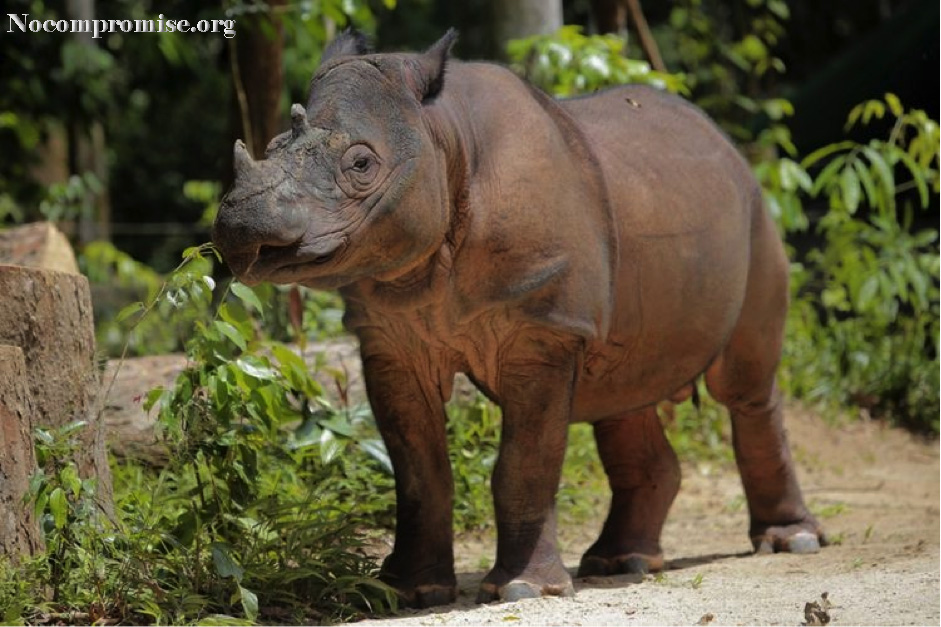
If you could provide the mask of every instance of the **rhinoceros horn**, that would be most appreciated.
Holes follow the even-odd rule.
[[[291,106],[292,130],[292,134],[295,138],[301,135],[308,130],[308,121],[306,111],[302,105],[296,103]]]
[[[241,138],[235,141],[234,150],[234,166],[237,178],[238,177],[246,175],[255,164],[245,145]]]

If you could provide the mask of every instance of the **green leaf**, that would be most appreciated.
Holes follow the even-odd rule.
[[[246,358],[241,358],[236,361],[236,365],[239,370],[252,377],[264,380],[271,380],[277,378],[277,372],[264,363],[257,357],[250,356]]]
[[[920,202],[923,209],[929,207],[929,192],[927,183],[923,175],[922,170],[906,152],[899,151],[898,155],[900,159],[910,171],[913,180],[919,193]]]
[[[868,204],[872,207],[877,207],[878,201],[877,191],[871,175],[868,169],[861,159],[853,159],[852,165],[866,195]]]
[[[837,172],[843,167],[847,159],[847,155],[838,155],[829,163],[828,163],[818,175],[813,187],[809,193],[813,196],[817,196],[825,188],[830,188],[836,181]]]
[[[72,492],[73,495],[77,497],[81,491],[82,483],[75,464],[70,462],[60,471],[59,476],[60,481],[65,488]]]
[[[807,169],[816,163],[829,156],[837,152],[851,150],[856,147],[856,143],[851,141],[842,141],[824,146],[814,151],[803,159],[800,164],[803,168]]]
[[[115,322],[121,322],[127,318],[141,311],[145,308],[143,302],[138,301],[130,304],[121,309],[115,317]]]
[[[212,560],[217,573],[220,577],[227,578],[233,578],[236,582],[240,582],[244,574],[244,570],[233,558],[231,554],[231,547],[224,543],[217,542],[212,544],[211,549]]]
[[[842,170],[840,178],[840,186],[842,194],[843,205],[850,214],[854,214],[859,206],[860,194],[860,184],[854,169],[850,167],[847,167]]]
[[[229,290],[245,303],[255,308],[258,312],[262,313],[264,312],[262,304],[254,290],[242,283],[233,280]]]
[[[34,433],[35,438],[37,441],[39,443],[46,446],[50,446],[54,444],[54,438],[48,430],[37,428]]]
[[[247,344],[246,339],[236,327],[229,323],[221,320],[216,320],[212,323],[214,327],[243,351],[247,350]]]
[[[325,429],[321,432],[320,443],[320,448],[321,460],[324,465],[327,465],[335,459],[342,451],[343,445],[336,437],[332,431]]]
[[[162,387],[157,387],[152,389],[146,394],[143,406],[144,410],[148,412],[160,401],[165,398],[169,398],[170,392]]]
[[[889,92],[885,94],[885,101],[888,105],[891,112],[897,117],[902,116],[904,111],[903,107],[898,97],[893,93]]]
[[[57,487],[49,494],[48,503],[49,510],[53,517],[56,529],[62,529],[66,524],[68,517],[68,503],[66,495],[61,487]]]
[[[848,115],[847,121],[844,127],[844,131],[849,131],[855,124],[858,120],[862,113],[863,109],[863,104],[861,103],[853,107]]]
[[[211,614],[201,619],[193,624],[203,627],[239,627],[245,625],[245,619],[222,614]]]
[[[59,438],[67,438],[81,430],[87,425],[87,421],[83,420],[76,420],[60,428],[59,433]]]
[[[875,100],[870,100],[864,104],[862,119],[864,123],[868,123],[873,117],[880,119],[884,117],[885,111],[885,106],[881,101]]]
[[[865,311],[872,300],[877,294],[879,286],[879,281],[877,275],[870,275],[865,280],[859,290],[856,301],[856,307],[858,311]]]
[[[256,595],[249,590],[239,585],[238,588],[241,604],[246,616],[250,621],[254,622],[258,614],[258,600]]]
[[[870,145],[860,147],[861,150],[869,160],[874,170],[881,182],[883,197],[887,202],[887,206],[882,209],[887,211],[894,210],[895,186],[893,172],[882,155]]]
[[[182,259],[187,260],[191,258],[198,259],[202,258],[202,245],[198,246],[193,246],[185,248],[181,255]],[[184,186],[184,195],[186,195],[187,186],[191,182],[187,182]]]
[[[392,476],[394,472],[389,454],[384,444],[381,439],[371,439],[359,442],[358,446],[363,451],[378,462],[383,469],[388,475]]]

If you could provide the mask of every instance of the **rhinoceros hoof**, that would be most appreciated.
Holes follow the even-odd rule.
[[[763,554],[767,553],[786,552],[801,554],[815,553],[828,543],[816,520],[792,525],[767,527],[762,533],[752,533],[751,540],[756,553]]]
[[[407,599],[408,605],[419,609],[454,603],[457,597],[457,590],[456,586],[430,584],[417,586],[411,599]]]
[[[780,552],[787,552],[799,554],[808,554],[817,553],[825,543],[815,534],[810,532],[801,532],[785,537],[778,537],[766,535],[752,538],[752,543],[755,548],[755,553],[764,554]]]
[[[558,584],[541,584],[519,579],[515,579],[502,586],[493,583],[483,582],[480,586],[477,598],[477,603],[489,603],[497,601],[511,602],[526,599],[550,596],[572,597],[576,594],[571,580]]]
[[[626,574],[636,574],[641,575],[661,571],[664,566],[663,555],[648,555],[635,553],[611,557],[605,557],[597,555],[583,555],[576,577],[585,577],[606,576]]]

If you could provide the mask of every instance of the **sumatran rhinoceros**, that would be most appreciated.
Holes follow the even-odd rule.
[[[825,542],[820,527],[803,502],[782,424],[782,400],[775,383],[788,298],[788,263],[750,169],[722,133],[695,107],[647,86],[618,87],[584,98],[556,101],[498,65],[449,61],[453,30],[423,54],[369,54],[360,36],[346,33],[328,47],[311,82],[307,106],[293,105],[291,130],[271,140],[264,160],[253,161],[241,142],[235,142],[236,181],[219,209],[212,237],[234,274],[248,285],[263,281],[339,290],[346,304],[345,326],[359,338],[368,396],[395,470],[397,521],[394,547],[380,574],[413,605],[443,604],[455,600],[452,518],[453,485],[445,435],[445,409],[455,373],[463,372],[503,410],[501,445],[492,481],[497,528],[496,563],[481,584],[478,601],[573,593],[572,581],[557,550],[555,500],[570,422],[590,421],[614,497],[602,532],[580,561],[579,576],[662,569],[661,528],[680,485],[680,469],[655,412],[658,401],[688,396],[699,377],[731,414],[734,451],[748,503],[751,541],[757,551],[813,552]]]

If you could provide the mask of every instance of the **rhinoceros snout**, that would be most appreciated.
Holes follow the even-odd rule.
[[[286,178],[282,169],[273,164],[263,161],[253,161],[241,140],[235,143],[234,158],[236,178],[233,186],[221,203],[212,230],[212,240],[233,272],[240,277],[248,273],[263,248],[282,248],[296,245],[307,230],[308,224],[306,211],[294,203],[284,203],[281,189]]]

